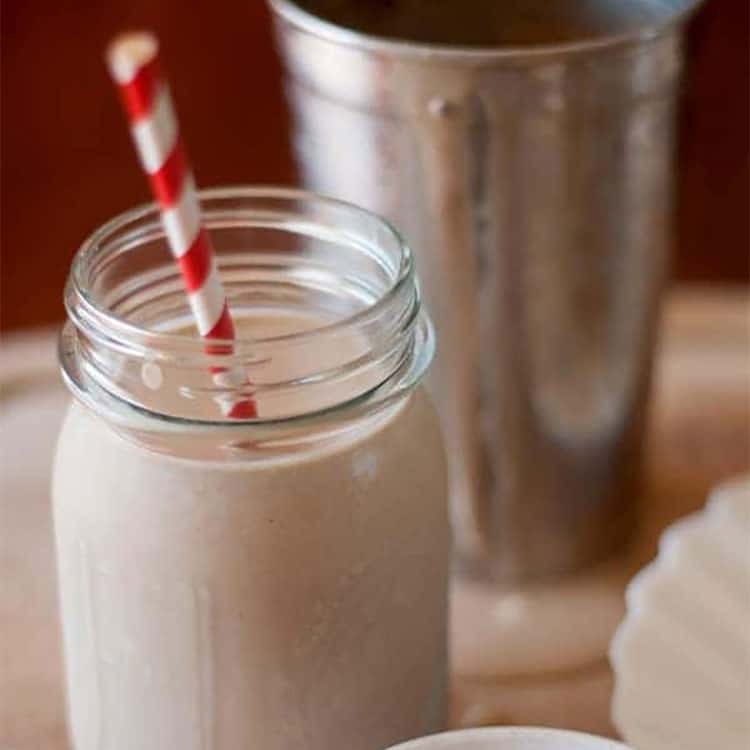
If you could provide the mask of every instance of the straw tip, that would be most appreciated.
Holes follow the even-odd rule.
[[[139,70],[158,56],[158,39],[153,33],[145,31],[122,33],[115,37],[107,47],[106,56],[108,66],[113,77],[118,83],[125,84],[131,81]]]

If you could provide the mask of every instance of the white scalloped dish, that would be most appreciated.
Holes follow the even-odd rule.
[[[609,652],[615,675],[615,687],[612,708],[614,722],[627,741],[639,750],[748,750],[750,746],[750,476],[720,486],[713,492],[705,509],[680,521],[667,529],[660,540],[658,557],[632,580],[626,592],[627,614],[616,633]]]

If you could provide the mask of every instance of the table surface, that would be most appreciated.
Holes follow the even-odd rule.
[[[0,645],[0,750],[61,750],[66,747],[48,488],[50,464],[57,428],[68,398],[57,376],[53,335],[48,330],[4,338],[0,363]],[[746,288],[682,288],[670,293],[666,307],[656,373],[647,455],[643,532],[625,564],[629,575],[653,556],[659,534],[672,520],[701,507],[712,485],[747,469],[750,458],[750,309]],[[612,734],[607,713],[612,676],[603,657],[584,669],[521,680],[478,681],[455,675],[452,681],[452,722],[456,725],[533,722]]]

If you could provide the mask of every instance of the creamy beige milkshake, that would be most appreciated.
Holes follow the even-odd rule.
[[[377,748],[392,740],[428,731],[440,719],[444,637],[443,620],[447,542],[438,426],[424,394],[418,392],[392,414],[335,447],[287,459],[225,463],[174,458],[132,445],[75,403],[63,428],[54,479],[55,516],[75,748],[185,748]]]
[[[329,315],[263,311],[241,334],[257,342],[248,372],[255,375],[259,421],[232,425],[216,417],[216,400],[195,382],[208,370],[197,366],[184,377],[188,336],[149,340],[148,351],[131,341],[125,357],[72,312],[63,347],[63,368],[76,396],[61,433],[54,474],[53,492],[71,736],[75,750],[293,750],[372,750],[440,728],[443,718],[448,540],[443,452],[434,408],[418,383],[426,362],[419,362],[419,326],[406,347],[373,345],[372,331],[387,330],[387,321],[360,326],[372,304],[344,318],[328,306]],[[136,322],[154,310],[128,290],[116,312]],[[352,318],[359,323],[330,330]],[[401,318],[393,331],[406,331]]]

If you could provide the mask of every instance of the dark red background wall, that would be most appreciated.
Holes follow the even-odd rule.
[[[186,138],[202,185],[245,182],[290,183],[295,178],[288,146],[288,123],[280,86],[280,66],[272,45],[268,12],[262,0],[225,0],[213,3],[157,0],[5,0],[2,4],[2,185],[0,326],[4,330],[61,319],[61,292],[69,262],[80,241],[96,226],[119,211],[148,198],[145,182],[136,168],[129,137],[101,60],[102,50],[109,38],[122,29],[148,27],[159,34]],[[748,0],[709,0],[689,28],[689,66],[681,125],[679,205],[674,271],[679,279],[748,281],[748,219],[748,84],[749,76]]]

